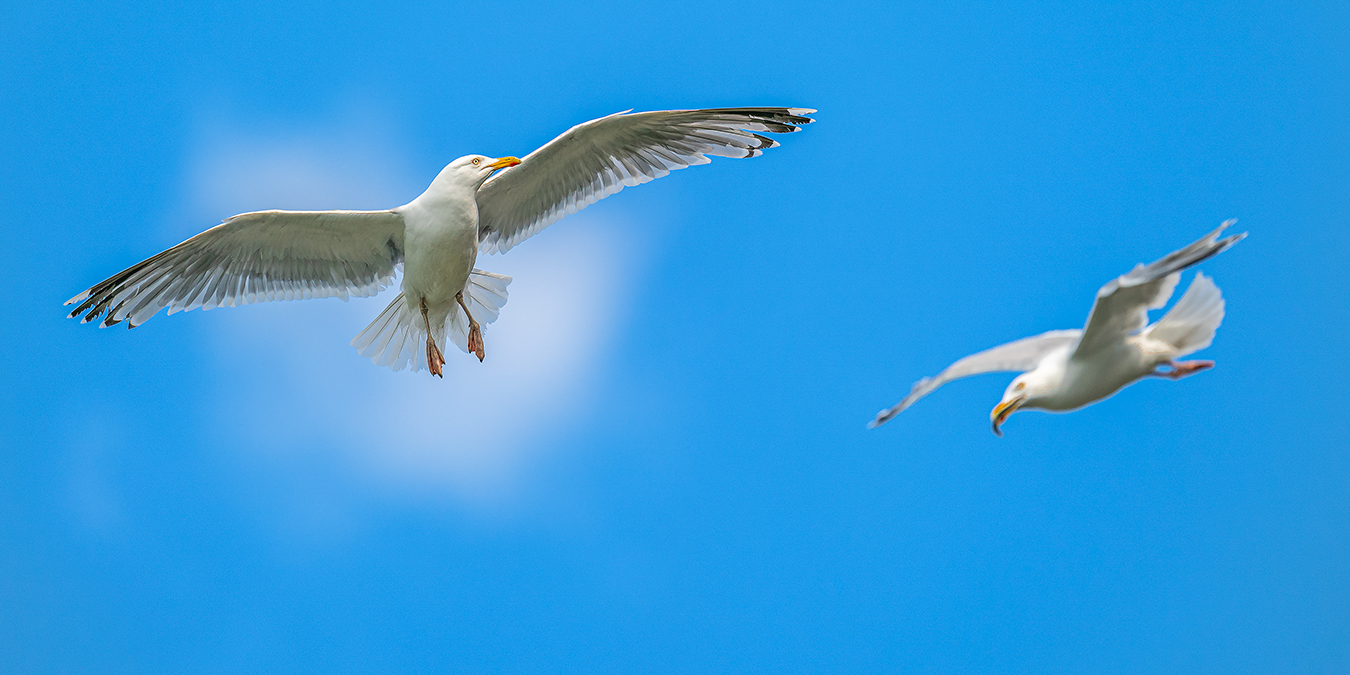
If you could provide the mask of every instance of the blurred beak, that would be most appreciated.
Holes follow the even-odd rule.
[[[1004,422],[1022,403],[1026,398],[1025,393],[1002,402],[995,407],[991,413],[992,432],[999,437],[1003,436],[1000,427]]]
[[[512,167],[521,164],[522,162],[519,158],[512,156],[503,157],[488,165],[486,167],[495,170]]]

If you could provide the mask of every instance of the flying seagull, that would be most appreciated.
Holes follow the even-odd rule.
[[[391,285],[398,270],[403,269],[402,292],[350,343],[376,364],[399,370],[408,365],[441,377],[445,361],[439,346],[448,338],[481,361],[485,356],[481,325],[495,320],[506,301],[510,278],[474,268],[478,252],[502,253],[553,223],[625,188],[663,177],[671,171],[709,162],[709,156],[750,159],[779,144],[761,133],[796,133],[816,110],[800,108],[729,108],[632,113],[628,110],[578,125],[523,158],[468,155],[449,163],[422,194],[408,204],[382,211],[260,211],[241,214],[119,273],[68,300],[65,305],[79,303],[69,316],[85,323],[103,316],[101,328],[125,321],[133,329],[166,307],[172,312],[270,301],[327,297],[372,296]]]
[[[1156,323],[1148,325],[1148,311],[1165,306],[1179,280],[1181,271],[1223,251],[1246,236],[1245,232],[1220,239],[1219,235],[1236,220],[1228,220],[1207,236],[1148,265],[1138,264],[1132,271],[1109,282],[1098,291],[1084,330],[1057,330],[1018,340],[960,359],[935,376],[917,381],[906,398],[878,414],[868,428],[879,427],[946,382],[974,375],[996,372],[1022,372],[1007,388],[1000,403],[990,412],[993,433],[1002,437],[1001,425],[1013,412],[1024,409],[1039,409],[1058,412],[1075,410],[1110,396],[1124,387],[1146,376],[1160,376],[1176,380],[1214,366],[1214,361],[1176,361],[1210,345],[1224,315],[1224,301],[1215,283],[1199,272],[1180,301]]]

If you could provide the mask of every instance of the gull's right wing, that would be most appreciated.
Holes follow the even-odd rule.
[[[100,326],[106,327],[126,320],[129,327],[136,327],[167,306],[170,312],[240,305],[264,301],[375,295],[392,281],[397,267],[403,262],[404,220],[398,211],[285,211],[271,210],[239,214],[210,229],[118,273],[67,301],[66,305],[79,303],[69,316],[82,316],[82,324],[106,315]]]
[[[875,419],[868,424],[869,428],[875,428],[885,423],[923,397],[945,384],[954,380],[975,375],[996,372],[1024,372],[1032,370],[1049,354],[1059,349],[1071,348],[1083,333],[1079,329],[1053,331],[1007,343],[960,359],[933,377],[925,377],[914,384],[909,394],[897,404],[878,413]]]

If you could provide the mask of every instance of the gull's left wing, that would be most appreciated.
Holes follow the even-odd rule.
[[[670,171],[709,162],[708,156],[739,158],[755,157],[780,144],[760,133],[791,133],[814,121],[807,116],[816,110],[800,108],[731,108],[614,114],[578,125],[526,156],[521,164],[492,176],[478,191],[480,250],[491,253],[501,253],[553,223],[623,189],[667,175]]]
[[[1083,331],[1074,329],[1052,331],[1004,344],[963,358],[952,364],[934,377],[926,377],[915,383],[907,396],[894,406],[879,412],[874,420],[869,423],[868,428],[876,428],[902,412],[923,397],[950,381],[975,375],[998,372],[1023,372],[1032,370],[1048,355],[1058,349],[1070,348],[1079,338]]]
[[[1230,219],[1201,239],[1148,265],[1139,264],[1132,271],[1109,282],[1099,290],[1079,344],[1072,358],[1080,358],[1123,341],[1131,334],[1145,327],[1148,322],[1147,311],[1165,306],[1180,278],[1181,271],[1222,252],[1247,235],[1243,232],[1220,239],[1219,235],[1236,221]]]

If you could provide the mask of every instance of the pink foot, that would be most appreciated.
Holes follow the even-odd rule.
[[[432,340],[428,337],[427,346],[427,365],[431,375],[443,378],[443,371],[442,367],[446,362],[441,352]]]
[[[1166,371],[1158,372],[1157,375],[1176,380],[1210,368],[1215,365],[1215,361],[1201,360],[1194,361],[1169,361],[1166,365],[1170,367],[1171,371]]]
[[[485,354],[482,336],[480,328],[475,321],[471,326],[468,336],[468,350],[477,356],[481,363],[485,359]]]

